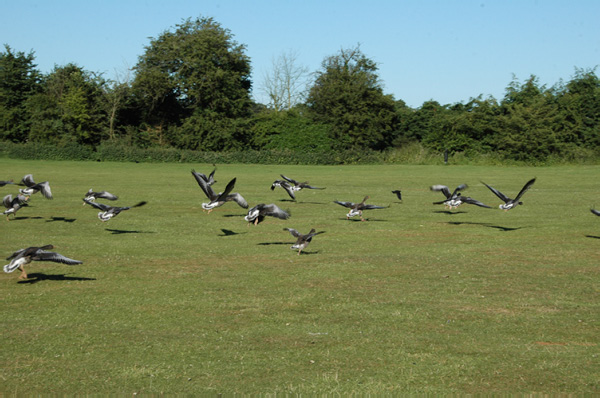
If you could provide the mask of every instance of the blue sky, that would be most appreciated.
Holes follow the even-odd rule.
[[[246,46],[253,70],[254,96],[260,102],[265,102],[260,90],[264,74],[271,69],[273,60],[285,52],[294,51],[298,57],[297,64],[314,71],[319,70],[324,58],[359,44],[363,53],[377,63],[385,92],[415,108],[432,99],[444,104],[463,102],[480,95],[501,99],[514,75],[520,82],[535,74],[541,83],[550,87],[561,80],[570,81],[576,68],[591,69],[600,64],[600,1],[594,0],[460,0],[405,0],[320,0],[275,1],[247,0],[86,1],[78,0],[0,0],[0,41],[16,51],[34,51],[39,70],[47,74],[56,66],[74,63],[89,71],[103,72],[105,77],[112,78],[133,66],[151,40],[188,18],[212,17],[233,34],[236,41]]]

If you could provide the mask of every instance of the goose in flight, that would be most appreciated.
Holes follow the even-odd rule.
[[[301,251],[306,248],[311,241],[314,236],[323,233],[324,231],[317,232],[313,227],[308,234],[301,234],[296,230],[292,228],[283,228],[290,232],[297,240],[295,244],[290,247],[292,250],[298,249],[298,255],[300,255]]]
[[[295,191],[293,187],[285,180],[276,180],[272,183],[271,188],[273,191],[276,187],[280,187],[284,189],[293,200],[295,200]]]
[[[13,272],[16,268],[22,272],[18,279],[27,279],[27,274],[24,269],[24,266],[34,261],[51,261],[71,265],[82,264],[82,261],[80,261],[68,258],[58,253],[47,251],[54,248],[53,245],[46,245],[41,247],[29,247],[25,249],[20,249],[7,258],[7,260],[11,260],[9,264],[3,266],[4,272],[9,273]]]
[[[447,208],[451,209],[455,209],[464,203],[476,205],[480,207],[489,208],[493,207],[486,205],[479,201],[470,197],[463,196],[459,193],[451,200],[451,204],[447,204],[445,203],[449,201],[447,200],[437,202],[433,202],[433,204],[445,204]]]
[[[366,204],[365,203],[368,198],[369,200],[369,196],[365,196],[362,202],[358,203],[339,201],[335,200],[334,203],[341,205],[350,209],[347,215],[346,214],[347,219],[359,215],[362,221],[367,221],[363,218],[362,213],[364,210],[377,209],[382,209],[387,207],[374,205]]]
[[[451,209],[456,207],[462,203],[457,199],[460,195],[459,191],[466,189],[469,186],[466,184],[462,184],[455,188],[455,189],[452,193],[446,185],[432,185],[429,190],[436,191],[441,191],[447,199],[437,202],[433,202],[433,204],[444,204],[446,209]]]
[[[3,213],[7,216],[7,221],[9,221],[9,215],[12,214],[14,218],[16,213],[21,207],[25,206],[29,197],[19,194],[14,199],[10,193],[3,198],[3,204],[6,209]]]
[[[106,191],[103,191],[95,192],[90,188],[88,192],[85,194],[84,201],[83,205],[86,205],[85,200],[90,201],[88,202],[93,202],[97,199],[101,199],[100,198],[109,200],[113,201],[118,199],[118,197],[117,196]]]
[[[521,190],[514,199],[510,198],[499,191],[483,182],[482,183],[488,188],[505,203],[499,205],[499,208],[507,211],[518,205],[522,205],[524,203],[519,200],[524,194],[528,190],[529,190],[536,180],[536,178],[533,178],[526,183]]]
[[[133,206],[127,207],[115,207],[111,206],[101,203],[94,202],[84,199],[84,202],[96,208],[102,210],[98,213],[98,217],[101,221],[105,222],[116,216],[121,212],[133,208],[144,206],[148,202],[144,201],[140,202]]]
[[[283,179],[294,185],[292,188],[295,191],[299,191],[304,188],[311,189],[317,189],[321,190],[326,188],[321,188],[312,186],[307,182],[300,182],[293,179],[285,176],[282,174],[280,174]]]
[[[290,215],[289,211],[285,211],[280,208],[274,204],[258,204],[249,210],[247,214],[244,218],[247,222],[252,223],[256,225],[263,221],[266,216],[270,216],[275,217],[281,219],[288,219]]]
[[[223,205],[229,201],[233,201],[243,208],[248,208],[248,202],[238,193],[231,193],[236,182],[236,178],[233,178],[227,185],[224,191],[218,194],[215,193],[210,185],[196,172],[192,169],[192,173],[198,184],[209,200],[210,202],[201,204],[202,208],[210,213],[215,208]]]
[[[25,195],[30,196],[40,191],[44,197],[48,199],[53,199],[52,193],[49,185],[48,181],[40,183],[36,183],[34,182],[32,174],[27,174],[22,178],[20,185],[26,186],[27,188],[18,190]]]

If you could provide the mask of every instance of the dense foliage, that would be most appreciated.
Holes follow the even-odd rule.
[[[515,78],[508,85],[503,99],[477,97],[461,103],[444,105],[432,100],[415,109],[385,93],[377,72],[377,64],[362,53],[359,47],[344,49],[324,60],[304,96],[305,101],[286,110],[254,103],[252,99],[251,61],[245,53],[245,46],[237,43],[230,32],[211,18],[187,19],[151,41],[133,69],[134,77],[129,81],[112,81],[74,64],[57,66],[47,75],[36,70],[34,54],[15,51],[7,45],[0,55],[0,140],[11,143],[50,144],[60,148],[76,144],[87,148],[84,152],[94,153],[110,147],[153,150],[216,152],[266,151],[270,153],[369,153],[418,147],[430,153],[498,158],[515,161],[538,162],[557,160],[577,161],[600,158],[600,81],[595,70],[576,69],[571,79],[548,88],[540,84],[535,74],[521,82]]]

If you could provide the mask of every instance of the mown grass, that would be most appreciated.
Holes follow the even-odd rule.
[[[55,199],[51,201],[33,195],[30,206],[21,210],[14,221],[1,220],[3,257],[22,247],[52,243],[58,252],[85,262],[73,267],[51,263],[35,263],[27,268],[31,279],[19,283],[17,273],[0,275],[3,344],[0,350],[0,392],[13,393],[309,393],[380,393],[599,392],[600,386],[598,247],[600,243],[600,219],[589,212],[590,206],[598,204],[598,166],[528,167],[454,166],[285,166],[223,165],[216,168],[217,190],[237,176],[236,189],[252,204],[275,203],[293,213],[288,221],[269,219],[257,226],[246,226],[244,210],[230,202],[207,216],[199,205],[204,199],[190,172],[191,167],[208,174],[212,165],[24,161],[0,159],[1,179],[21,177],[32,172],[36,181],[50,180]],[[534,175],[539,179],[523,199],[526,204],[509,212],[466,205],[452,213],[430,204],[442,195],[428,190],[430,184],[471,185],[466,194],[496,207],[499,200],[479,182],[483,180],[512,196]],[[96,219],[96,210],[80,204],[88,188],[113,192],[123,207],[146,199],[149,205],[124,212],[105,224]],[[327,188],[321,191],[300,191],[297,204],[289,201],[285,191],[268,189],[280,173]],[[359,201],[368,194],[372,203],[391,207],[365,213],[368,223],[345,219],[345,209],[331,202],[335,200]],[[295,241],[283,227],[322,231],[300,257],[288,247]],[[400,204],[390,190],[401,188],[404,201]],[[1,187],[1,194],[13,193],[15,187]]]

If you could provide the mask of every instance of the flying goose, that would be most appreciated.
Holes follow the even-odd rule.
[[[214,208],[219,207],[229,201],[233,201],[243,208],[248,208],[248,202],[238,193],[231,193],[237,178],[233,178],[227,185],[225,189],[222,193],[216,194],[208,183],[196,172],[192,169],[192,173],[198,184],[209,200],[210,202],[201,204],[202,208],[210,213]]]
[[[200,177],[201,178],[206,182],[208,186],[211,186],[218,181],[214,180],[214,176],[216,169],[216,168],[209,174],[208,178],[205,174],[197,172],[194,170],[192,170],[192,172],[196,178]]]
[[[15,252],[5,260],[11,260],[9,264],[3,266],[4,272],[9,273],[13,272],[16,268],[22,272],[18,279],[27,279],[27,274],[24,269],[24,266],[34,261],[48,261],[57,262],[70,265],[82,264],[82,261],[80,261],[68,258],[58,253],[48,251],[46,250],[53,249],[53,245],[47,245],[40,247],[29,247],[25,249],[21,249]]]
[[[297,240],[295,244],[290,247],[292,249],[298,249],[298,255],[300,255],[301,251],[306,248],[311,241],[314,236],[323,233],[324,231],[317,232],[313,227],[308,234],[301,234],[296,230],[292,228],[283,228],[290,232]]]
[[[144,206],[148,202],[142,201],[133,206],[127,207],[115,207],[111,206],[101,203],[94,202],[84,199],[84,202],[98,209],[103,210],[98,213],[98,217],[101,221],[105,222],[116,216],[121,212],[132,208]]]
[[[284,189],[293,200],[296,200],[295,196],[294,189],[287,181],[283,180],[276,180],[272,183],[271,188],[273,191],[276,187],[280,187]]]
[[[452,193],[446,185],[432,185],[429,190],[436,191],[441,191],[447,199],[439,202],[433,202],[433,204],[444,204],[446,209],[451,209],[456,207],[461,204],[457,199],[460,195],[459,191],[466,189],[469,186],[466,184],[462,184],[455,188],[455,189]]]
[[[483,182],[482,183],[487,187],[497,196],[506,203],[500,204],[499,208],[507,211],[518,205],[524,204],[519,200],[523,195],[535,182],[537,178],[533,178],[526,183],[521,190],[514,199],[508,197],[496,189],[490,186]]]
[[[34,194],[40,191],[44,197],[48,199],[53,199],[52,193],[49,185],[48,181],[40,183],[35,183],[33,179],[32,174],[27,174],[22,178],[20,185],[26,186],[27,188],[18,190],[23,194],[29,196]]]
[[[358,203],[348,202],[339,201],[335,200],[333,202],[348,208],[350,208],[350,212],[346,215],[347,219],[354,216],[359,215],[361,219],[361,221],[365,221],[362,215],[363,210],[378,209],[382,209],[386,207],[380,206],[375,205],[365,204],[366,200],[369,199],[369,196],[365,196],[362,202]]]
[[[20,194],[13,198],[10,193],[3,198],[3,204],[6,209],[3,213],[7,216],[7,221],[9,221],[9,215],[13,213],[13,218],[17,211],[26,204],[28,197]]]
[[[0,187],[2,187],[9,184],[14,184],[13,180],[11,179],[12,180],[8,180],[6,181],[0,180]]]
[[[455,198],[451,200],[451,204],[445,206],[449,208],[450,209],[455,209],[457,208],[464,203],[471,204],[486,208],[493,208],[490,206],[486,205],[481,202],[470,197],[466,197],[461,195],[461,193],[458,193],[455,197]],[[437,204],[446,204],[447,200],[446,201],[434,202],[432,203]]]
[[[257,224],[263,221],[266,216],[272,216],[281,219],[288,219],[290,215],[289,211],[285,211],[280,208],[274,204],[258,204],[249,210],[247,214],[244,218],[247,222]]]
[[[95,192],[90,188],[88,192],[85,195],[84,199],[88,201],[93,202],[97,199],[105,199],[113,201],[117,200],[118,198],[117,196],[113,194],[106,191],[103,191]],[[84,204],[85,206],[85,201]]]
[[[317,189],[321,190],[326,188],[320,188],[311,186],[308,182],[300,182],[293,179],[287,177],[282,174],[280,174],[282,178],[290,183],[294,184],[294,185],[291,190],[298,191],[299,191],[304,188],[311,189]]]

